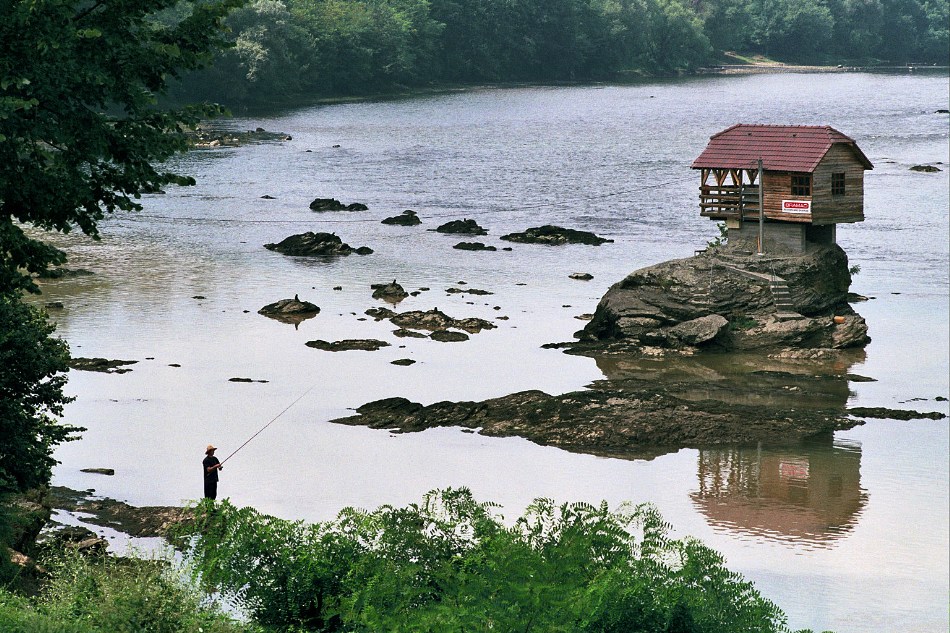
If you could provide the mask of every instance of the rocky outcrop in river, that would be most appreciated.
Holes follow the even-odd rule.
[[[843,407],[848,395],[846,380],[778,372],[752,372],[744,376],[744,384],[733,382],[707,367],[704,372],[682,378],[656,381],[654,376],[598,382],[590,389],[555,396],[538,391],[526,391],[478,402],[438,402],[427,406],[398,397],[371,402],[356,409],[356,415],[332,421],[406,433],[444,426],[477,429],[480,434],[491,436],[519,436],[539,444],[555,446],[572,451],[628,458],[651,457],[687,447],[764,443],[787,444],[861,424],[859,420],[850,419]],[[808,390],[812,403],[801,403],[801,394]]]
[[[372,297],[375,299],[381,299],[395,305],[410,295],[395,279],[391,283],[379,284],[372,284],[370,289],[373,289]]]
[[[551,225],[530,228],[520,233],[512,233],[499,237],[503,240],[517,243],[551,245],[575,244],[598,245],[613,242],[613,240],[597,236],[593,233]]]
[[[306,301],[302,301],[296,296],[292,299],[283,299],[265,306],[258,311],[258,313],[283,322],[297,324],[315,316],[320,312],[320,308],[311,302]]]
[[[367,204],[359,203],[344,204],[338,200],[333,198],[317,198],[310,203],[309,208],[314,211],[320,212],[327,211],[364,211],[368,210]]]
[[[415,226],[421,224],[421,220],[414,210],[405,210],[399,215],[385,218],[381,222],[381,224],[403,226]]]
[[[454,220],[441,225],[434,230],[441,233],[452,234],[477,235],[487,235],[488,231],[480,226],[475,220],[467,219],[461,220]]]
[[[714,249],[694,257],[666,262],[635,271],[609,289],[600,302],[591,322],[577,335],[584,344],[633,351],[716,349],[721,351],[776,348],[839,349],[865,346],[869,341],[866,322],[847,303],[851,278],[846,254],[839,246],[815,246],[805,255],[784,257],[744,256]]]
[[[347,244],[343,243],[342,239],[333,233],[320,233],[308,232],[288,237],[278,243],[265,244],[264,248],[292,256],[344,256],[353,253],[361,255],[371,254],[373,250],[365,246],[354,248]]]

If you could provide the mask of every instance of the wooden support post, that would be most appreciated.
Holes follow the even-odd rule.
[[[763,175],[763,161],[759,157],[758,162],[759,201],[759,223],[758,246],[758,255],[764,255],[764,198]]]

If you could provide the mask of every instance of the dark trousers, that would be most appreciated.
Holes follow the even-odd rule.
[[[204,497],[212,500],[216,499],[217,489],[217,481],[211,479],[206,477],[204,483]]]

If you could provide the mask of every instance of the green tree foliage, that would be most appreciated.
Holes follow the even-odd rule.
[[[37,238],[35,229],[68,232],[76,228],[95,238],[99,221],[109,212],[141,208],[136,199],[169,183],[190,184],[192,179],[157,169],[154,164],[189,146],[182,127],[220,110],[209,106],[170,111],[155,107],[156,96],[163,92],[168,80],[211,61],[214,48],[225,45],[223,17],[242,0],[205,0],[181,3],[177,0],[139,0],[119,3],[100,0],[5,0],[0,3],[0,495],[48,484],[54,462],[51,454],[58,444],[73,439],[81,429],[56,422],[67,399],[63,394],[68,356],[66,343],[54,338],[44,314],[20,302],[23,291],[39,292],[31,276],[66,260],[63,253]],[[6,548],[0,545],[0,556],[6,556]]]
[[[167,111],[155,108],[155,96],[163,92],[167,81],[185,70],[198,68],[212,59],[210,51],[223,43],[222,18],[240,0],[221,0],[193,3],[172,22],[155,20],[156,13],[177,7],[177,0],[142,0],[118,4],[80,0],[7,0],[0,4],[0,241],[0,293],[36,287],[27,275],[63,261],[63,253],[25,234],[22,224],[66,233],[77,227],[95,238],[98,222],[108,211],[140,209],[136,200],[142,191],[154,191],[169,183],[188,184],[191,179],[156,169],[153,165],[188,146],[180,126],[218,111],[210,107]]]
[[[186,535],[197,577],[235,599],[260,625],[316,631],[476,631],[672,633],[713,633],[772,632],[785,630],[785,615],[737,574],[727,569],[721,556],[693,539],[671,539],[668,526],[652,506],[624,507],[617,511],[581,503],[558,505],[543,499],[535,501],[513,525],[505,525],[493,504],[477,502],[466,488],[430,492],[421,504],[400,508],[384,506],[374,511],[346,509],[333,521],[316,524],[286,521],[224,503],[202,502]]]
[[[177,94],[227,99],[235,102],[303,99],[332,95],[361,95],[434,84],[518,81],[553,81],[603,79],[623,74],[665,75],[688,72],[714,61],[716,51],[759,53],[791,62],[817,63],[847,61],[946,64],[950,55],[950,29],[947,0],[257,0],[228,19],[235,48],[221,55],[213,70],[187,80]]]
[[[17,596],[0,589],[0,631],[7,633],[118,633],[125,632],[174,633],[255,633],[257,627],[236,622],[208,603],[206,596],[175,573],[173,568],[159,561],[108,558],[89,560],[74,554],[50,564],[51,579],[41,595],[33,599]]]
[[[0,377],[0,494],[23,491],[48,484],[55,461],[52,456],[53,449],[60,443],[74,439],[81,428],[59,424],[55,416],[61,415],[63,405],[72,399],[63,395],[69,348],[62,340],[50,336],[55,328],[47,322],[45,313],[21,302],[17,295],[0,293]]]

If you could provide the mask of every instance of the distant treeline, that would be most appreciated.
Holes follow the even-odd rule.
[[[869,63],[873,62],[947,64],[950,49],[948,0],[252,0],[229,17],[235,47],[221,54],[211,69],[186,78],[176,92],[181,96],[233,103],[339,95],[361,95],[410,87],[458,83],[583,80],[615,77],[619,74],[664,75],[690,71],[720,61],[722,51],[742,51],[795,63]]]

